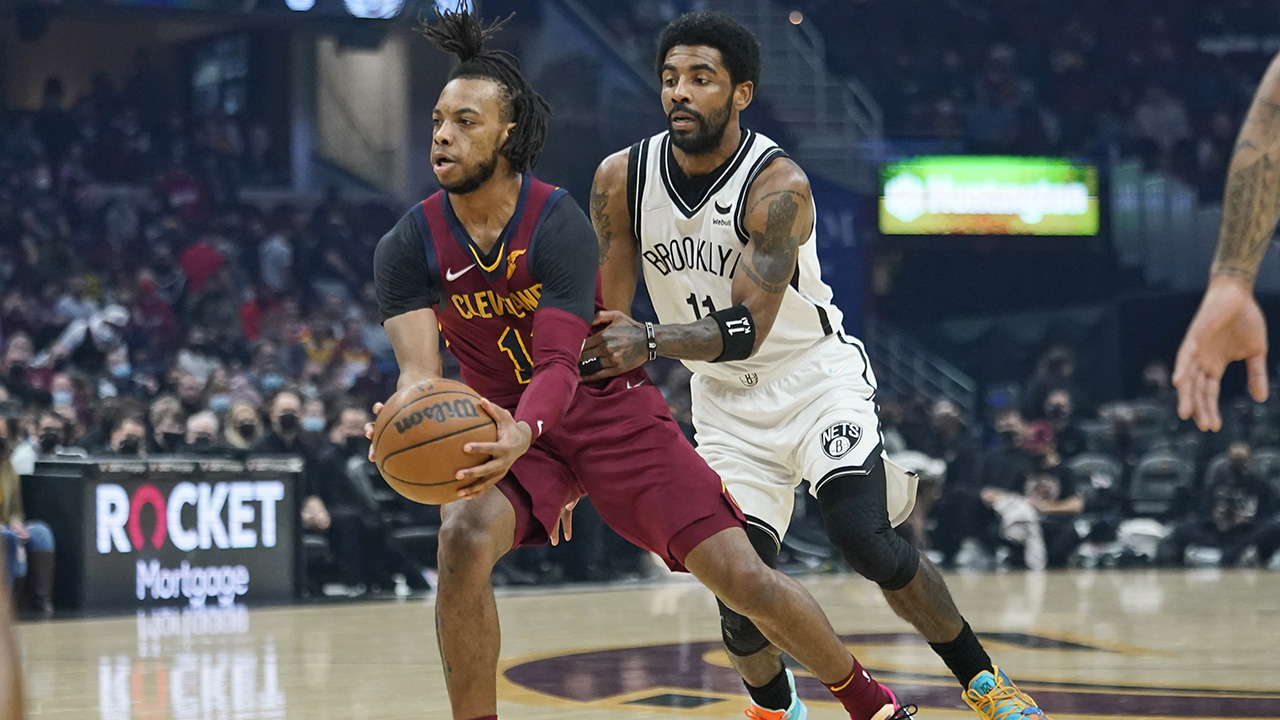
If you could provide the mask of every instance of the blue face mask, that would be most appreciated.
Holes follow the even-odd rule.
[[[228,410],[231,404],[231,398],[226,394],[221,393],[210,396],[209,401],[209,409],[217,413],[222,413]]]
[[[51,393],[52,397],[53,406],[63,407],[72,405],[73,399],[73,394],[68,391],[55,391]]]
[[[113,376],[118,379],[126,379],[130,377],[132,373],[132,367],[130,363],[122,363],[111,367],[110,371]]]
[[[323,431],[325,425],[325,421],[323,417],[315,417],[310,416],[302,418],[302,427],[305,432],[316,433]]]
[[[271,392],[283,386],[284,382],[284,377],[277,373],[268,373],[261,378],[261,384],[264,391]]]

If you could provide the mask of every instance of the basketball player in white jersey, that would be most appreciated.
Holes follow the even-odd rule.
[[[692,372],[693,413],[699,452],[721,476],[748,519],[753,544],[767,561],[774,564],[792,512],[794,487],[807,478],[831,540],[855,570],[880,585],[893,610],[919,630],[962,684],[964,700],[987,720],[1046,717],[993,663],[955,606],[937,569],[892,529],[908,515],[914,502],[914,478],[883,459],[875,402],[876,385],[862,344],[841,331],[841,315],[819,273],[811,191],[804,172],[769,138],[739,126],[739,114],[751,103],[760,68],[758,40],[732,18],[718,13],[693,13],[675,19],[662,34],[656,62],[669,129],[605,159],[597,171],[590,204],[600,248],[605,330],[587,339],[582,356],[584,383],[618,375],[660,355],[682,360]],[[751,695],[747,715],[755,720],[802,720],[808,714],[778,653],[746,618],[721,605],[724,642]],[[638,260],[661,324],[638,323],[627,316],[635,291]]]

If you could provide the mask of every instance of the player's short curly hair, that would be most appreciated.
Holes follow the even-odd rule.
[[[720,12],[706,11],[683,14],[669,23],[660,36],[656,61],[657,74],[661,76],[668,52],[677,45],[713,47],[720,52],[733,84],[748,82],[759,85],[761,66],[759,41],[752,32],[728,15]]]

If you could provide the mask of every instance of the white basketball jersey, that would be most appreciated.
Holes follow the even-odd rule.
[[[747,195],[754,180],[771,161],[787,155],[771,139],[745,128],[737,151],[709,186],[703,198],[682,199],[675,190],[672,174],[675,163],[667,131],[633,145],[629,158],[627,191],[635,236],[639,241],[645,282],[661,324],[688,324],[731,305],[731,287],[749,237],[743,224]],[[821,279],[816,243],[816,228],[800,247],[796,271],[785,294],[776,321],[756,354],[746,360],[720,363],[683,361],[692,372],[737,384],[752,386],[756,379],[841,329],[842,313],[832,302],[832,291]]]

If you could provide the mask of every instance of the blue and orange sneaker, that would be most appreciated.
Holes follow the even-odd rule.
[[[750,720],[807,720],[807,708],[799,698],[795,688],[795,679],[790,669],[785,669],[786,675],[791,696],[791,704],[784,710],[773,710],[762,707],[752,701],[745,711],[746,717]]]
[[[962,697],[969,706],[985,720],[1049,720],[1048,716],[1035,703],[1033,699],[1018,689],[1004,672],[995,666],[994,673],[985,670],[971,681],[967,690]]]

